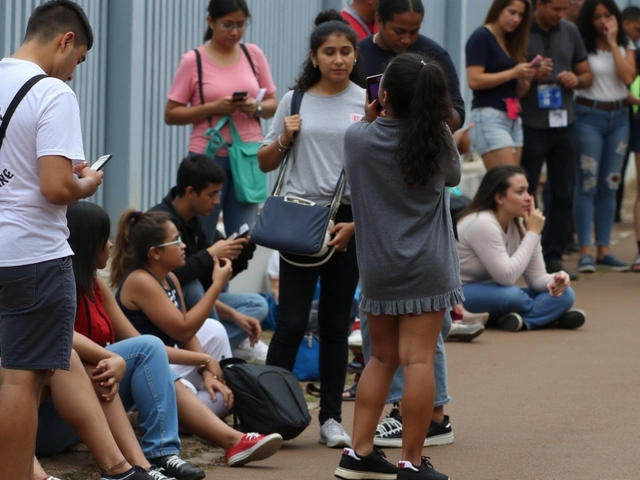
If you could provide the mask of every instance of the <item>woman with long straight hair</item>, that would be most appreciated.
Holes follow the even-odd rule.
[[[523,139],[522,122],[519,114],[520,108],[519,99],[528,92],[535,69],[526,59],[529,32],[532,16],[531,0],[494,0],[485,18],[484,25],[478,28],[470,37],[466,46],[467,77],[469,86],[473,92],[471,119],[475,126],[471,133],[473,147],[482,157],[487,170],[496,165],[505,164],[519,164],[522,153]]]
[[[295,88],[304,92],[299,114],[291,115],[292,92],[288,92],[281,101],[268,134],[258,154],[261,167],[264,171],[275,170],[280,164],[290,146],[292,163],[282,193],[300,196],[320,204],[330,204],[339,177],[344,167],[344,134],[351,123],[361,118],[365,101],[365,91],[352,80],[357,79],[356,60],[358,39],[355,33],[336,10],[319,13],[310,37],[309,55],[296,82]],[[337,213],[331,243],[336,253],[322,266],[304,267],[293,265],[281,259],[278,319],[267,357],[267,364],[293,370],[298,348],[307,329],[308,318],[318,279],[321,285],[319,304],[320,364],[321,395],[319,419],[321,426],[319,441],[329,447],[349,446],[351,441],[341,424],[342,397],[348,360],[348,338],[353,298],[358,281],[358,272],[350,194],[347,186]]]
[[[366,106],[366,121],[351,125],[345,137],[346,176],[351,184],[362,293],[359,306],[367,315],[372,351],[358,385],[353,433],[353,448],[345,449],[335,476],[344,479],[423,479],[448,480],[447,476],[436,471],[427,458],[422,456],[423,446],[431,420],[435,396],[434,362],[437,342],[446,311],[463,301],[455,242],[446,186],[456,186],[461,179],[460,160],[453,136],[448,126],[454,111],[443,69],[436,62],[428,61],[416,54],[400,54],[392,60],[383,75],[378,98]],[[404,374],[402,438],[402,455],[397,467],[389,463],[374,445],[375,430],[395,373],[400,365]],[[383,109],[379,117],[378,106]]]
[[[243,141],[262,141],[261,119],[272,118],[277,106],[276,89],[266,57],[258,46],[250,43],[242,44],[242,38],[249,24],[251,16],[245,0],[210,0],[207,10],[207,27],[203,44],[196,48],[201,60],[202,92],[198,79],[198,65],[196,53],[192,50],[184,54],[175,74],[165,109],[165,122],[169,125],[193,125],[188,152],[202,154],[205,150],[209,140],[204,134],[207,129],[215,126],[223,116],[229,115]],[[209,239],[213,244],[219,216],[223,212],[225,231],[229,234],[236,232],[243,223],[253,226],[258,209],[258,204],[241,202],[236,198],[233,176],[226,146],[216,153],[215,161],[224,169],[225,173],[220,205],[209,215],[203,218],[203,226]],[[227,124],[220,132],[227,142],[231,142],[229,126]],[[266,92],[261,100],[259,92],[262,88]],[[236,92],[245,94],[233,96]]]

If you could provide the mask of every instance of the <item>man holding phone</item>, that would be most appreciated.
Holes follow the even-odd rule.
[[[573,187],[577,161],[577,148],[574,130],[574,90],[588,87],[592,81],[592,75],[587,59],[587,52],[581,37],[575,25],[562,19],[569,8],[569,0],[536,0],[536,6],[530,31],[528,58],[542,57],[528,93],[521,99],[524,142],[521,164],[528,174],[529,192],[535,196],[543,163],[547,164],[547,180],[549,187],[549,201],[545,202],[544,213],[547,219],[542,236],[542,245],[547,271],[553,273],[563,270],[562,257],[566,247],[572,207]],[[573,280],[578,278],[575,274],[570,274]]]
[[[186,247],[186,261],[184,266],[173,271],[181,283],[187,308],[192,308],[204,295],[211,283],[215,257],[230,258],[234,276],[247,269],[256,247],[248,238],[248,225],[244,232],[241,227],[226,238],[216,229],[214,243],[209,241],[203,229],[199,215],[209,215],[220,202],[220,192],[225,178],[223,168],[206,156],[197,154],[185,158],[180,164],[177,175],[177,184],[161,202],[150,210],[166,212],[178,229],[180,236]],[[261,295],[252,293],[234,293],[222,292],[219,297],[210,316],[220,320],[227,332],[234,355],[249,361],[265,363],[268,347],[260,339],[261,331],[261,322],[268,316],[268,304]]]
[[[76,307],[76,288],[71,262],[72,252],[67,242],[66,206],[94,194],[102,181],[102,173],[91,170],[85,162],[79,108],[75,94],[66,83],[71,80],[76,66],[83,62],[93,43],[93,32],[85,13],[77,4],[66,0],[44,3],[34,10],[28,23],[24,42],[13,55],[0,61],[0,109],[2,126],[0,136],[0,320],[0,343],[2,358],[0,394],[0,479],[31,480],[40,394],[47,376],[57,369],[69,370]],[[41,76],[20,101],[19,91],[37,76]],[[12,117],[10,108],[12,103],[16,108]]]

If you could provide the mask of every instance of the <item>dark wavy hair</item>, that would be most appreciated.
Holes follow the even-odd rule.
[[[619,26],[618,34],[616,39],[619,46],[626,47],[628,39],[622,26],[622,17],[621,12],[614,0],[585,0],[581,10],[577,21],[577,25],[583,39],[587,51],[591,53],[596,53],[597,49],[597,33],[593,25],[593,15],[597,5],[602,4],[611,14],[615,16]]]
[[[497,211],[497,206],[495,198],[496,194],[505,195],[511,184],[511,178],[518,174],[526,176],[526,172],[522,167],[514,165],[499,165],[488,170],[482,179],[474,197],[469,204],[460,214],[458,218],[458,222],[467,215],[484,211]]]
[[[246,3],[245,0],[210,0],[207,10],[208,16],[214,21],[229,14],[241,10],[247,18],[247,20],[251,18],[250,12]],[[204,35],[203,41],[206,42],[212,39],[213,35],[213,30],[208,26]]]
[[[521,2],[525,5],[525,10],[522,21],[515,31],[505,35],[505,39],[507,50],[512,58],[519,62],[525,62],[527,52],[530,28],[532,20],[532,8],[530,0],[494,0],[487,13],[484,24],[490,24],[496,22],[503,10],[510,6],[517,1]]]
[[[98,266],[98,256],[108,242],[110,235],[110,218],[105,209],[96,204],[84,200],[71,205],[67,209],[67,222],[69,230],[68,242],[74,253],[72,261],[77,293],[86,295],[94,301],[93,287]]]
[[[356,33],[350,26],[347,21],[343,19],[338,11],[331,9],[319,13],[315,20],[315,27],[312,32],[310,38],[310,51],[317,55],[318,50],[331,35],[335,34],[344,36],[351,42],[355,50],[357,51],[358,38]],[[319,68],[315,68],[310,58],[307,58],[302,66],[301,71],[296,80],[294,88],[305,91],[320,81],[321,77],[321,73]],[[359,84],[363,83],[356,64],[355,63],[353,69],[350,75],[350,80],[355,83]]]
[[[441,172],[439,157],[446,152],[450,152],[452,148],[446,123],[452,118],[453,105],[449,93],[446,76],[438,63],[434,61],[428,61],[419,55],[410,53],[398,54],[387,66],[382,79],[381,89],[388,94],[388,104],[393,111],[394,116],[403,122],[396,159],[403,171],[406,183],[410,185],[425,185],[437,174]]]

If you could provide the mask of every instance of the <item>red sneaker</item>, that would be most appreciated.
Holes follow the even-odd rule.
[[[276,453],[283,443],[283,439],[280,434],[275,433],[267,435],[262,435],[255,433],[247,433],[242,438],[240,442],[235,446],[227,450],[225,454],[226,463],[230,467],[242,466],[250,462],[266,459]]]

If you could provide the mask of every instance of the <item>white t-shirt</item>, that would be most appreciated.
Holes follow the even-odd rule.
[[[271,257],[270,255],[269,261],[267,267],[267,275],[271,278],[279,279],[280,260],[280,256],[278,251],[273,251]]]
[[[599,101],[613,101],[626,99],[628,91],[627,87],[617,73],[612,53],[609,51],[597,50],[597,53],[588,53],[588,62],[593,75],[593,83],[588,89],[579,90],[578,96]],[[626,47],[619,46],[619,50],[622,55],[626,57],[627,50],[637,50],[631,41]]]
[[[38,159],[44,156],[62,156],[72,160],[74,164],[83,162],[85,158],[82,140],[79,107],[75,93],[63,81],[53,78],[46,78],[37,83],[22,100],[10,121],[0,152],[0,267],[28,265],[64,257],[74,254],[66,241],[69,233],[66,218],[66,206],[54,205],[47,201],[40,191],[40,183]],[[33,76],[46,73],[33,62],[7,58],[0,60],[0,116],[5,113],[18,90]]]

